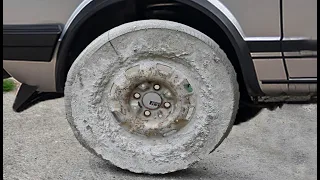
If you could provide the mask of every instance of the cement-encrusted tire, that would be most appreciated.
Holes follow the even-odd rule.
[[[188,26],[174,22],[159,20],[145,20],[124,24],[108,31],[101,35],[85,48],[75,61],[68,73],[65,89],[65,103],[67,119],[78,141],[91,152],[119,167],[137,173],[162,174],[188,168],[192,164],[204,158],[221,143],[228,134],[233,124],[238,107],[239,93],[235,70],[225,54],[214,41],[202,33]]]

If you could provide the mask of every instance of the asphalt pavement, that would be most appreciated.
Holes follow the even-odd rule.
[[[264,110],[254,119],[234,127],[228,137],[217,150],[206,159],[185,170],[159,176],[151,175],[136,174],[118,168],[93,155],[80,145],[74,136],[65,117],[64,104],[63,98],[40,103],[21,113],[15,113],[12,109],[15,93],[3,93],[3,179],[8,180],[55,180],[59,179],[72,180],[94,180],[98,179],[109,180],[154,180],[158,179],[167,180],[181,179],[186,180],[261,180],[315,180],[317,176],[317,111],[317,105],[285,105],[280,109],[274,111]]]

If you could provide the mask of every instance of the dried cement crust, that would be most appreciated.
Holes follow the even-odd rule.
[[[145,20],[125,24],[117,27],[105,33],[92,42],[79,56],[73,64],[68,74],[65,90],[65,102],[67,119],[80,143],[91,152],[121,168],[137,173],[162,174],[188,168],[192,164],[206,157],[210,151],[217,147],[230,131],[238,108],[239,94],[235,71],[225,54],[214,41],[200,32],[187,26],[174,22],[158,20]],[[189,124],[176,133],[164,138],[150,138],[134,135],[123,129],[115,119],[108,106],[110,88],[117,74],[136,63],[154,61],[162,62],[178,69],[186,75],[191,82],[197,99],[196,110]]]

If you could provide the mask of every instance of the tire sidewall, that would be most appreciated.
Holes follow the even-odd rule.
[[[121,168],[136,172],[153,173],[165,173],[187,168],[191,164],[203,158],[214,148],[218,145],[221,140],[229,131],[234,119],[238,104],[239,95],[235,72],[227,57],[211,39],[200,32],[184,25],[168,21],[154,20],[146,20],[122,25],[105,33],[92,42],[79,56],[73,64],[68,74],[65,90],[65,100],[67,118],[79,142],[91,151]],[[119,125],[108,108],[109,94],[113,79],[117,73],[137,63],[151,60],[167,63],[185,74],[191,82],[197,98],[197,107],[191,122],[183,129],[169,137],[155,140],[130,134]]]

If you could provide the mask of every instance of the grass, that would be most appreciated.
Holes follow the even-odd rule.
[[[11,79],[4,79],[3,82],[3,92],[8,92],[14,90],[16,85],[15,86],[15,82]]]

